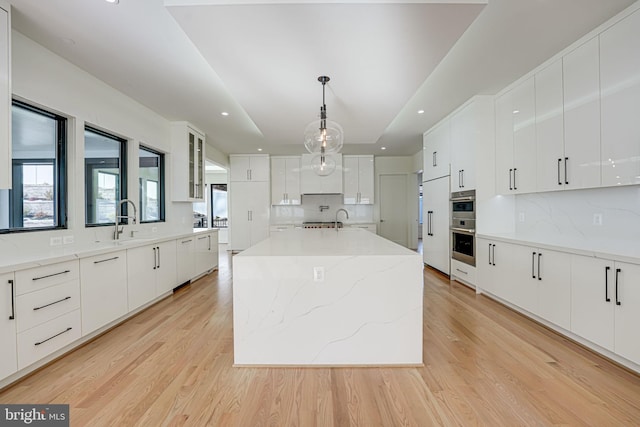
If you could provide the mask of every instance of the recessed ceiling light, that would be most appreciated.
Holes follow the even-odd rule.
[[[262,148],[260,148],[256,149],[260,152],[262,151]]]
[[[104,0],[107,2],[113,4],[118,4],[119,2],[119,0]]]
[[[220,113],[222,114],[220,115],[225,116],[229,116],[229,113],[225,111],[224,111]]]
[[[421,109],[422,110],[418,110],[417,113],[420,114],[424,114],[425,111]]]
[[[520,111],[516,109],[517,110],[513,110],[513,114],[518,114]]]
[[[386,147],[382,146],[384,147],[381,147],[381,150],[386,150]]]

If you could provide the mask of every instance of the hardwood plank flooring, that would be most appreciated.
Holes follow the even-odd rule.
[[[233,368],[231,255],[222,250],[220,270],[203,278],[31,376],[0,392],[1,403],[69,403],[72,426],[283,426],[551,426],[640,426],[640,377],[483,296],[427,268],[424,273],[424,368]]]

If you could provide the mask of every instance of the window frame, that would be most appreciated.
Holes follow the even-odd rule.
[[[158,156],[159,160],[158,170],[159,168],[159,198],[158,203],[159,215],[159,219],[155,220],[142,220],[143,207],[142,192],[142,178],[138,176],[139,212],[139,223],[154,223],[165,222],[165,154],[159,151],[142,144],[140,144],[138,148]],[[138,160],[138,169],[141,170],[140,161],[140,157]]]
[[[15,106],[55,120],[56,124],[55,159],[53,159],[53,189],[54,225],[43,227],[24,227],[23,205],[22,201],[24,196],[22,184],[22,177],[18,172],[17,167],[27,164],[44,164],[49,163],[51,159],[11,159],[12,187],[9,191],[9,206],[8,210],[9,222],[9,228],[0,228],[0,234],[46,231],[64,229],[68,229],[67,203],[68,199],[67,166],[67,132],[68,118],[17,99],[12,99],[11,108]],[[20,218],[23,226],[17,228],[12,225]],[[21,184],[19,193],[17,193],[17,183]]]
[[[127,139],[118,136],[113,134],[96,128],[88,124],[85,124],[84,133],[88,131],[113,140],[119,143],[119,179],[116,184],[119,191],[119,200],[127,199]],[[89,180],[92,179],[94,170],[100,166],[104,167],[106,163],[99,163],[102,162],[113,161],[108,158],[87,158],[85,150],[85,156],[83,160],[84,165],[84,193],[85,197],[84,206],[85,213],[84,220],[86,228],[95,227],[114,226],[114,222],[104,223],[89,223],[89,200],[93,200],[93,186]],[[128,216],[128,203],[124,203],[120,207],[119,215],[124,216]],[[120,218],[117,225],[124,225],[128,224],[128,218]]]

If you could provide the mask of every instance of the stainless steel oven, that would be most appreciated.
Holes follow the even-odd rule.
[[[475,266],[475,256],[476,252],[475,237],[475,223],[476,219],[475,212],[475,190],[468,190],[464,191],[451,193],[451,257],[456,260]]]

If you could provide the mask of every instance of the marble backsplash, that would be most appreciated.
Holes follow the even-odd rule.
[[[520,236],[534,237],[538,240],[542,239],[582,241],[586,242],[596,240],[604,241],[619,240],[640,242],[640,186],[617,187],[530,194],[516,196],[515,215],[516,233]]]
[[[343,205],[343,195],[335,195],[303,195],[301,205],[293,206],[272,206],[271,211],[271,224],[280,224],[301,223],[307,221],[321,221],[326,222],[335,220],[336,211],[342,208],[347,210],[350,216],[347,220],[342,212],[339,216],[338,220],[347,223],[369,223],[374,222],[373,217],[373,205]],[[320,206],[328,206],[328,209],[320,210]]]

